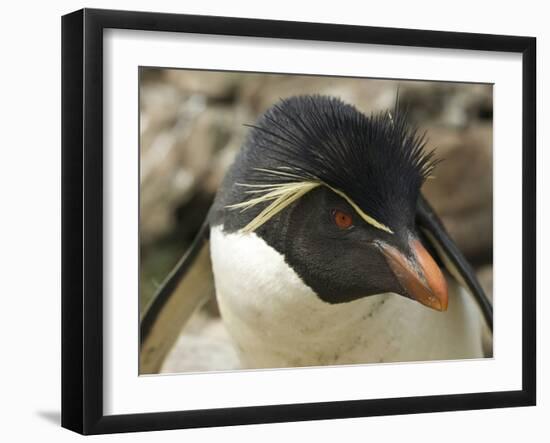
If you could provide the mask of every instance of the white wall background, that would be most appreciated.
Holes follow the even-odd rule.
[[[60,393],[60,15],[82,7],[110,8],[323,22],[536,36],[538,40],[538,146],[541,153],[546,129],[542,124],[550,119],[550,96],[541,79],[549,75],[550,35],[544,3],[525,0],[509,6],[503,2],[490,4],[467,0],[459,2],[424,1],[358,2],[342,0],[328,3],[282,0],[268,2],[237,0],[206,0],[176,3],[165,0],[65,1],[50,2],[6,2],[2,7],[0,88],[0,277],[0,350],[0,440],[5,441],[72,441],[84,438],[59,427]],[[540,278],[539,283],[539,407],[326,421],[119,435],[97,437],[94,441],[217,441],[294,441],[310,438],[315,441],[353,440],[396,441],[400,439],[453,443],[484,438],[494,441],[546,441],[550,435],[550,385],[544,376],[550,369],[548,345],[550,325],[543,321],[549,304],[543,296],[550,288],[550,280]],[[548,252],[550,236],[539,228],[539,276],[548,267],[550,258]],[[543,165],[548,171],[548,154],[539,157],[539,195],[548,196],[548,179],[541,179]],[[550,207],[539,208],[539,226],[548,226]]]

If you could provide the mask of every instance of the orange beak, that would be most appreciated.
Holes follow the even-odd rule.
[[[411,260],[402,254],[398,249],[384,243],[379,243],[379,246],[395,276],[406,293],[402,294],[415,300],[426,306],[439,311],[446,311],[448,306],[448,293],[446,281],[439,267],[427,251],[418,240],[414,239],[409,243],[414,256]]]

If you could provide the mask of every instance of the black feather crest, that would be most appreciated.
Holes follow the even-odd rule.
[[[293,97],[283,100],[268,110],[253,127],[249,142],[255,146],[256,153],[264,157],[273,168],[257,168],[251,171],[247,181],[258,186],[296,182],[297,180],[321,183],[344,193],[368,215],[387,226],[396,227],[401,221],[414,220],[414,213],[421,185],[432,172],[436,164],[433,152],[425,152],[426,137],[408,123],[406,110],[401,109],[397,100],[393,111],[382,112],[366,116],[354,107],[336,98],[318,95]]]

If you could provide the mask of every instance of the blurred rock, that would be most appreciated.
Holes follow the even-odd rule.
[[[391,104],[395,99],[395,88],[387,89],[368,87],[372,81],[360,81],[356,79],[310,76],[297,76],[265,75],[246,83],[241,90],[240,100],[248,104],[257,116],[282,99],[297,95],[316,94],[337,96],[343,100],[354,104],[361,110],[369,112],[374,108],[376,103],[383,94],[389,91]]]
[[[239,76],[231,73],[211,71],[168,70],[163,70],[165,82],[174,86],[184,93],[202,96],[212,101],[221,101],[234,102],[234,97],[242,83]]]
[[[206,371],[235,370],[241,367],[237,353],[220,317],[214,317],[201,310],[193,316],[182,332],[165,361],[161,369],[161,373],[199,372]]]
[[[194,194],[199,193],[214,194],[224,173],[241,144],[245,133],[242,122],[250,119],[237,110],[222,106],[207,106],[205,97],[198,95],[186,95],[171,86],[152,84],[142,87],[141,142],[141,241],[146,244],[150,243],[175,228],[175,211],[189,201]]]
[[[492,86],[482,84],[469,84],[434,82],[419,82],[401,83],[400,96],[410,109],[415,124],[424,124],[428,121],[448,128],[463,128],[478,120],[492,120]]]
[[[424,194],[442,219],[449,232],[464,254],[477,262],[492,261],[492,127],[488,124],[476,124],[461,130],[438,127],[428,129],[429,149],[435,149],[437,157],[442,160],[434,172],[434,178],[427,181],[423,188]]]

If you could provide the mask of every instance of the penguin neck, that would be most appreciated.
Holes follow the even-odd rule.
[[[372,346],[376,340],[386,340],[379,332],[388,321],[388,315],[384,314],[391,300],[396,297],[392,294],[380,294],[345,303],[333,304],[322,301],[285,261],[283,256],[255,234],[225,233],[220,225],[211,229],[211,254],[218,300],[224,322],[246,361],[254,367],[321,365],[339,363],[350,363],[355,359],[364,360],[364,356],[356,357],[356,353],[367,348],[367,340]]]

